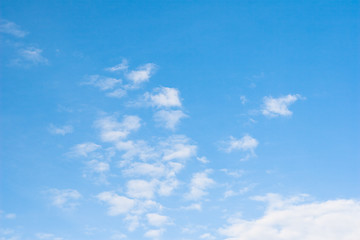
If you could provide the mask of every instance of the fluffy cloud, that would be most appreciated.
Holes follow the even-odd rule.
[[[159,87],[161,88],[156,88],[153,93],[146,93],[145,96],[145,100],[151,105],[155,107],[181,107],[181,102],[179,96],[179,92],[177,89],[173,88],[163,87]]]
[[[192,157],[196,155],[196,149],[197,149],[196,145],[189,144],[189,139],[186,137],[182,135],[175,135],[171,137],[167,140],[168,141],[162,143],[164,150],[163,160],[168,161],[176,159],[186,159]]]
[[[50,124],[49,128],[49,132],[52,134],[60,135],[64,135],[63,136],[69,133],[72,133],[73,131],[73,127],[69,125],[66,125],[61,127],[57,127],[52,124]]]
[[[82,83],[86,85],[91,85],[97,87],[101,90],[103,91],[113,89],[117,84],[121,84],[122,82],[122,80],[98,75],[92,75],[88,77],[89,81],[87,82]]]
[[[127,198],[127,197],[117,195],[116,193],[110,192],[103,192],[99,194],[98,193],[97,198],[100,200],[107,203],[109,205],[108,214],[108,215],[113,216],[119,215],[121,214],[128,213],[135,205],[135,200]]]
[[[156,65],[152,63],[148,63],[137,68],[137,70],[130,71],[126,76],[135,86],[149,80],[151,76],[154,72],[156,68]]]
[[[187,117],[186,113],[185,115],[181,110],[160,110],[154,114],[154,117],[155,121],[156,121],[166,128],[174,130],[177,125],[180,121],[181,119]]]
[[[264,97],[264,105],[262,109],[262,114],[270,117],[285,116],[291,116],[292,112],[288,109],[289,105],[300,99],[302,99],[302,97],[298,94],[293,95],[289,94],[289,95],[277,98],[269,97]]]
[[[140,122],[140,118],[136,116],[124,116],[123,120],[122,122],[118,122],[114,117],[105,117],[100,119],[96,121],[95,126],[100,129],[101,133],[101,137],[102,141],[107,142],[115,142],[121,139],[123,139],[127,137],[132,131],[135,131],[139,129],[141,125]]]
[[[155,230],[150,230],[145,233],[144,236],[150,238],[156,239],[160,238],[164,231],[164,229],[157,229]]]
[[[248,135],[246,135],[239,139],[237,139],[231,136],[230,137],[228,141],[223,142],[224,148],[225,151],[229,153],[235,150],[248,151],[252,152],[253,154],[254,150],[258,145],[258,141],[254,138]]]
[[[78,205],[77,200],[81,198],[82,196],[77,190],[71,189],[55,189],[55,188],[47,191],[47,192],[50,196],[53,205],[60,208],[67,209],[72,209]]]
[[[149,224],[156,227],[160,227],[162,226],[170,223],[169,218],[166,216],[161,215],[156,213],[150,213],[146,215],[147,219]]]
[[[27,34],[27,32],[23,31],[18,25],[12,22],[6,20],[0,19],[0,32],[12,35],[16,37],[24,38]]]
[[[267,196],[259,197],[253,199],[269,202],[269,206],[265,213],[262,217],[253,220],[233,219],[228,226],[220,229],[219,232],[225,236],[227,240],[258,240],[262,239],[275,240],[336,240],[340,239],[347,240],[356,240],[360,234],[360,201],[340,199],[321,202],[303,203],[299,203],[305,196],[297,196],[290,199],[284,199],[280,196],[275,194],[268,194]]]
[[[150,199],[154,197],[155,188],[156,186],[156,182],[154,181],[149,182],[144,180],[129,180],[127,184],[127,195],[134,198],[141,198]]]
[[[101,146],[91,142],[85,142],[87,143],[78,144],[73,147],[70,153],[72,155],[78,156],[82,156],[87,157],[89,153],[93,152],[101,148]]]
[[[187,199],[192,200],[197,200],[201,198],[206,195],[207,195],[206,189],[210,187],[215,184],[214,180],[208,177],[208,174],[211,173],[211,170],[205,170],[207,171],[199,172],[194,174],[191,180],[190,187],[190,191],[186,196]]]

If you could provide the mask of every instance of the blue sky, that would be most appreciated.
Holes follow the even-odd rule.
[[[247,240],[270,239],[340,239],[355,240],[359,235],[360,199],[360,103],[359,90],[360,30],[359,1],[21,1],[14,0],[0,2],[1,99],[0,240],[163,239]]]

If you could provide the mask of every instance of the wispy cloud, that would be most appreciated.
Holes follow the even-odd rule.
[[[63,136],[65,135],[73,132],[73,127],[70,125],[66,125],[61,127],[57,127],[52,124],[50,124],[49,128],[49,132],[52,134],[59,135],[63,135]]]
[[[114,72],[127,70],[128,68],[128,61],[125,59],[123,59],[121,63],[116,65],[112,67],[111,67],[104,69],[110,72]]]
[[[87,82],[83,82],[82,84],[87,85],[92,85],[99,88],[99,89],[103,91],[112,89],[117,85],[122,83],[122,80],[120,79],[113,78],[97,75],[92,75],[87,77],[88,79],[88,81]]]
[[[0,32],[12,35],[16,37],[22,38],[26,36],[28,34],[27,32],[22,30],[18,25],[12,22],[2,19],[0,19]]]
[[[264,104],[262,110],[262,114],[266,116],[272,117],[283,116],[291,116],[292,112],[288,109],[289,106],[295,102],[300,99],[304,99],[301,95],[297,94],[293,95],[289,94],[289,95],[277,98],[269,97],[264,97]]]
[[[162,226],[170,224],[171,222],[169,218],[169,217],[155,213],[150,213],[146,215],[149,225],[157,227],[162,227]]]
[[[87,157],[89,153],[93,152],[101,148],[101,146],[97,144],[90,142],[85,142],[87,143],[78,144],[74,146],[71,150],[69,154],[75,156],[80,156]]]
[[[58,189],[54,188],[47,191],[52,202],[52,205],[64,209],[71,209],[75,208],[78,204],[77,200],[79,200],[82,196],[77,190],[71,189]]]
[[[26,65],[31,65],[48,64],[48,59],[42,56],[42,54],[43,50],[38,48],[32,47],[27,47],[29,48],[21,49],[18,51],[19,57],[13,61],[13,64],[17,65],[28,66]]]

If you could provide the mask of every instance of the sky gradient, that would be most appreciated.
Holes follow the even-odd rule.
[[[214,239],[238,240],[283,239],[355,240],[360,234],[360,70],[360,1],[69,1],[23,1],[13,0],[0,2],[1,113],[0,188],[0,240],[171,239],[175,240]]]

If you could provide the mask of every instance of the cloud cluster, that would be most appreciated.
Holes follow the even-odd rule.
[[[269,202],[269,206],[262,217],[252,220],[236,219],[232,219],[230,224],[220,229],[219,232],[226,237],[227,240],[260,240],[264,239],[273,240],[301,240],[336,240],[340,239],[349,240],[356,240],[360,234],[360,205],[360,201],[339,199],[322,202],[298,203],[305,196],[297,196],[290,199],[283,199],[280,195],[272,194],[268,194],[267,196],[257,197],[255,199]]]
[[[262,109],[262,114],[266,116],[272,117],[283,116],[291,116],[292,112],[288,109],[289,106],[295,102],[300,99],[302,99],[302,97],[298,94],[293,95],[289,94],[289,95],[277,98],[269,97],[264,97],[264,105]]]
[[[58,189],[54,188],[47,191],[47,192],[50,196],[53,205],[60,208],[65,209],[71,209],[75,208],[78,204],[77,200],[79,200],[82,196],[77,190],[71,189]]]

